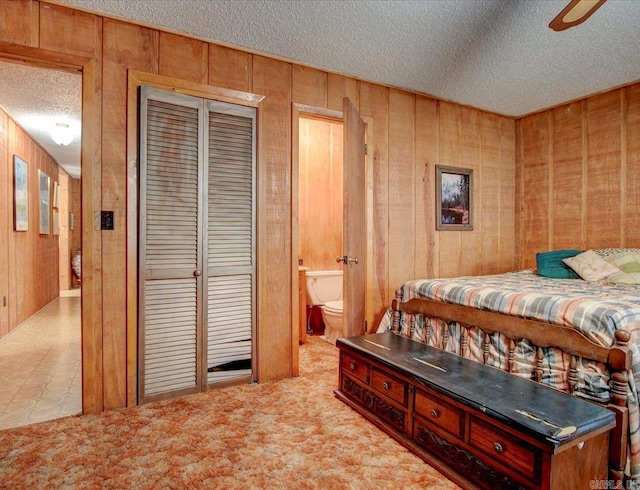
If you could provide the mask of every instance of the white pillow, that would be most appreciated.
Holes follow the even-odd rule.
[[[620,272],[619,268],[609,263],[599,256],[592,250],[588,250],[573,257],[563,259],[563,262],[573,269],[582,279],[592,282],[604,279],[616,273]]]
[[[623,255],[615,255],[604,259],[609,263],[619,268],[620,272],[612,275],[607,278],[607,282],[610,282],[618,284],[640,284],[640,253],[630,253]]]

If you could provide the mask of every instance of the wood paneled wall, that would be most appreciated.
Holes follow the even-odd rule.
[[[60,171],[60,180],[59,217],[60,222],[59,257],[60,258],[59,265],[60,273],[59,286],[61,291],[79,287],[80,284],[72,269],[71,264],[72,259],[81,245],[80,228],[81,219],[80,210],[80,180],[72,178],[63,171]],[[73,215],[73,223],[71,223],[71,215]]]
[[[640,247],[640,191],[637,184],[640,177],[640,84],[637,83],[563,105],[522,118],[516,122],[517,142],[517,192],[518,254],[517,263],[519,267],[535,267],[535,254],[542,251],[569,248]]]
[[[59,287],[60,291],[66,291],[71,289],[73,273],[71,267],[71,259],[72,255],[70,241],[69,218],[69,208],[70,204],[69,197],[69,184],[70,178],[66,173],[60,172],[59,181],[60,179],[59,196],[59,226],[60,230],[59,243]]]
[[[370,183],[370,269],[366,293],[371,305],[368,320],[373,329],[392,299],[394,290],[405,280],[421,277],[506,271],[514,268],[514,197],[515,163],[514,123],[512,119],[367,82],[96,15],[43,1],[15,0],[5,5],[0,27],[0,41],[33,47],[32,58],[78,57],[84,67],[83,161],[83,388],[85,413],[135,404],[135,333],[134,317],[127,311],[127,296],[135,286],[135,275],[126,268],[128,254],[135,253],[135,244],[127,244],[127,218],[135,207],[135,195],[128,194],[127,166],[136,156],[127,154],[127,138],[136,132],[127,126],[127,72],[134,70],[259,94],[266,97],[261,106],[259,143],[263,158],[258,202],[265,217],[259,225],[258,344],[258,374],[261,382],[289,377],[292,371],[292,332],[298,318],[291,313],[292,277],[297,271],[297,249],[292,248],[296,200],[292,195],[292,137],[292,103],[339,111],[346,95],[369,121]],[[434,177],[437,163],[475,168],[476,219],[474,232],[435,232]],[[92,227],[92,217],[99,209],[114,210],[115,230],[102,232]]]
[[[0,201],[0,338],[6,335],[39,310],[59,296],[59,257],[58,236],[53,234],[53,191],[54,183],[59,181],[59,168],[56,162],[5,113],[0,109],[0,193],[3,197]],[[29,225],[27,231],[14,231],[14,188],[14,154],[26,161],[28,166],[29,211]],[[45,172],[50,177],[50,201],[49,214],[50,232],[46,234],[39,234],[40,207],[38,170]]]
[[[343,144],[343,127],[341,123],[322,119],[301,117],[299,125],[299,256],[311,270],[342,270],[342,265],[336,262],[336,257],[343,254],[343,166],[342,162]]]

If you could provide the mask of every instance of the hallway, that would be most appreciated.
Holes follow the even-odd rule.
[[[0,341],[0,430],[54,419],[69,415],[79,414],[82,410],[81,403],[82,380],[81,367],[81,296],[57,298]]]

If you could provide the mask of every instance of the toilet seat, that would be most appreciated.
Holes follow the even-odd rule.
[[[329,313],[340,314],[340,316],[343,312],[343,300],[339,300],[335,301],[329,301],[324,304],[322,308],[327,312]]]

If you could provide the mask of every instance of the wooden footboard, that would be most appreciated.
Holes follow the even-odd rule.
[[[484,364],[488,361],[491,339],[490,334],[501,333],[509,340],[507,371],[511,371],[513,367],[515,344],[519,339],[526,339],[536,346],[536,364],[533,369],[532,378],[540,382],[543,371],[543,348],[555,347],[571,355],[568,379],[569,393],[573,394],[577,381],[576,365],[578,357],[600,362],[606,364],[611,374],[611,401],[607,407],[616,414],[617,425],[611,432],[609,459],[609,466],[611,477],[619,481],[623,479],[629,439],[629,429],[627,399],[628,371],[631,367],[632,357],[628,343],[631,335],[625,330],[615,331],[615,344],[609,348],[598,345],[575,329],[552,324],[546,322],[516,317],[470,307],[415,298],[403,303],[401,290],[398,290],[392,305],[393,313],[392,331],[400,333],[400,312],[423,315],[427,317],[438,318],[447,322],[455,321],[463,327],[460,337],[459,351],[465,358],[468,351],[468,328],[474,326],[484,331],[483,353]],[[434,347],[444,348],[448,341],[448,327],[445,322],[441,344]]]

